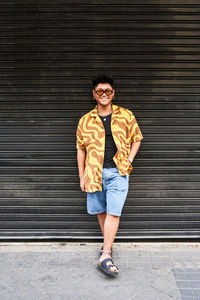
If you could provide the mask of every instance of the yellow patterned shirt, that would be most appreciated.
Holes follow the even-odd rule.
[[[81,117],[79,121],[76,133],[76,149],[86,149],[86,156],[84,173],[85,185],[85,191],[88,192],[102,191],[102,171],[104,159],[105,145],[105,131],[104,126],[97,112],[97,104],[94,109]],[[134,167],[129,162],[128,158],[130,151],[132,142],[137,142],[143,139],[143,137],[135,117],[131,111],[125,108],[112,104],[111,130],[117,149],[117,151],[113,158],[120,175],[129,175]]]

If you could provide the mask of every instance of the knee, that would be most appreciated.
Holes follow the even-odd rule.
[[[110,214],[106,214],[109,216],[115,219],[119,219],[121,217],[116,215]]]
[[[106,214],[107,213],[105,211],[100,213],[96,214],[101,216],[102,215],[106,215]]]

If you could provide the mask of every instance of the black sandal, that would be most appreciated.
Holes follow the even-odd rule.
[[[97,262],[97,267],[106,273],[113,276],[117,276],[118,274],[119,273],[115,271],[111,271],[110,268],[114,266],[118,270],[117,266],[115,265],[114,264],[111,258],[107,258],[103,260],[100,264],[98,263]],[[108,262],[110,261],[113,263],[108,265],[106,263]]]
[[[115,265],[114,264],[111,258],[108,258],[104,259],[101,263],[97,263],[97,267],[106,273],[113,276],[117,276],[118,274],[118,272],[114,271],[109,270],[111,269],[109,268],[114,267],[118,270],[118,267]],[[104,253],[110,254],[112,252],[106,252],[102,250],[103,254]],[[107,262],[108,262],[110,261],[113,263],[108,265],[107,266]]]

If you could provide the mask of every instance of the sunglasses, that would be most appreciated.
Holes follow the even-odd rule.
[[[101,96],[105,93],[108,97],[109,96],[113,93],[113,90],[109,89],[104,90],[102,89],[97,89],[99,90],[95,90],[96,94],[100,96]]]

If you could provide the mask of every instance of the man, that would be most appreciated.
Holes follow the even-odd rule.
[[[106,273],[115,276],[118,274],[118,268],[113,262],[111,255],[112,246],[118,229],[120,216],[128,191],[129,179],[129,175],[133,169],[132,162],[139,149],[143,136],[137,123],[136,119],[131,111],[125,108],[116,105],[112,103],[115,94],[113,78],[103,75],[93,79],[93,98],[97,101],[97,105],[89,112],[81,117],[79,121],[76,134],[77,138],[76,149],[77,147],[77,158],[80,182],[80,187],[83,192],[87,192],[87,210],[89,214],[96,214],[104,238],[104,242],[99,260],[96,266]]]

